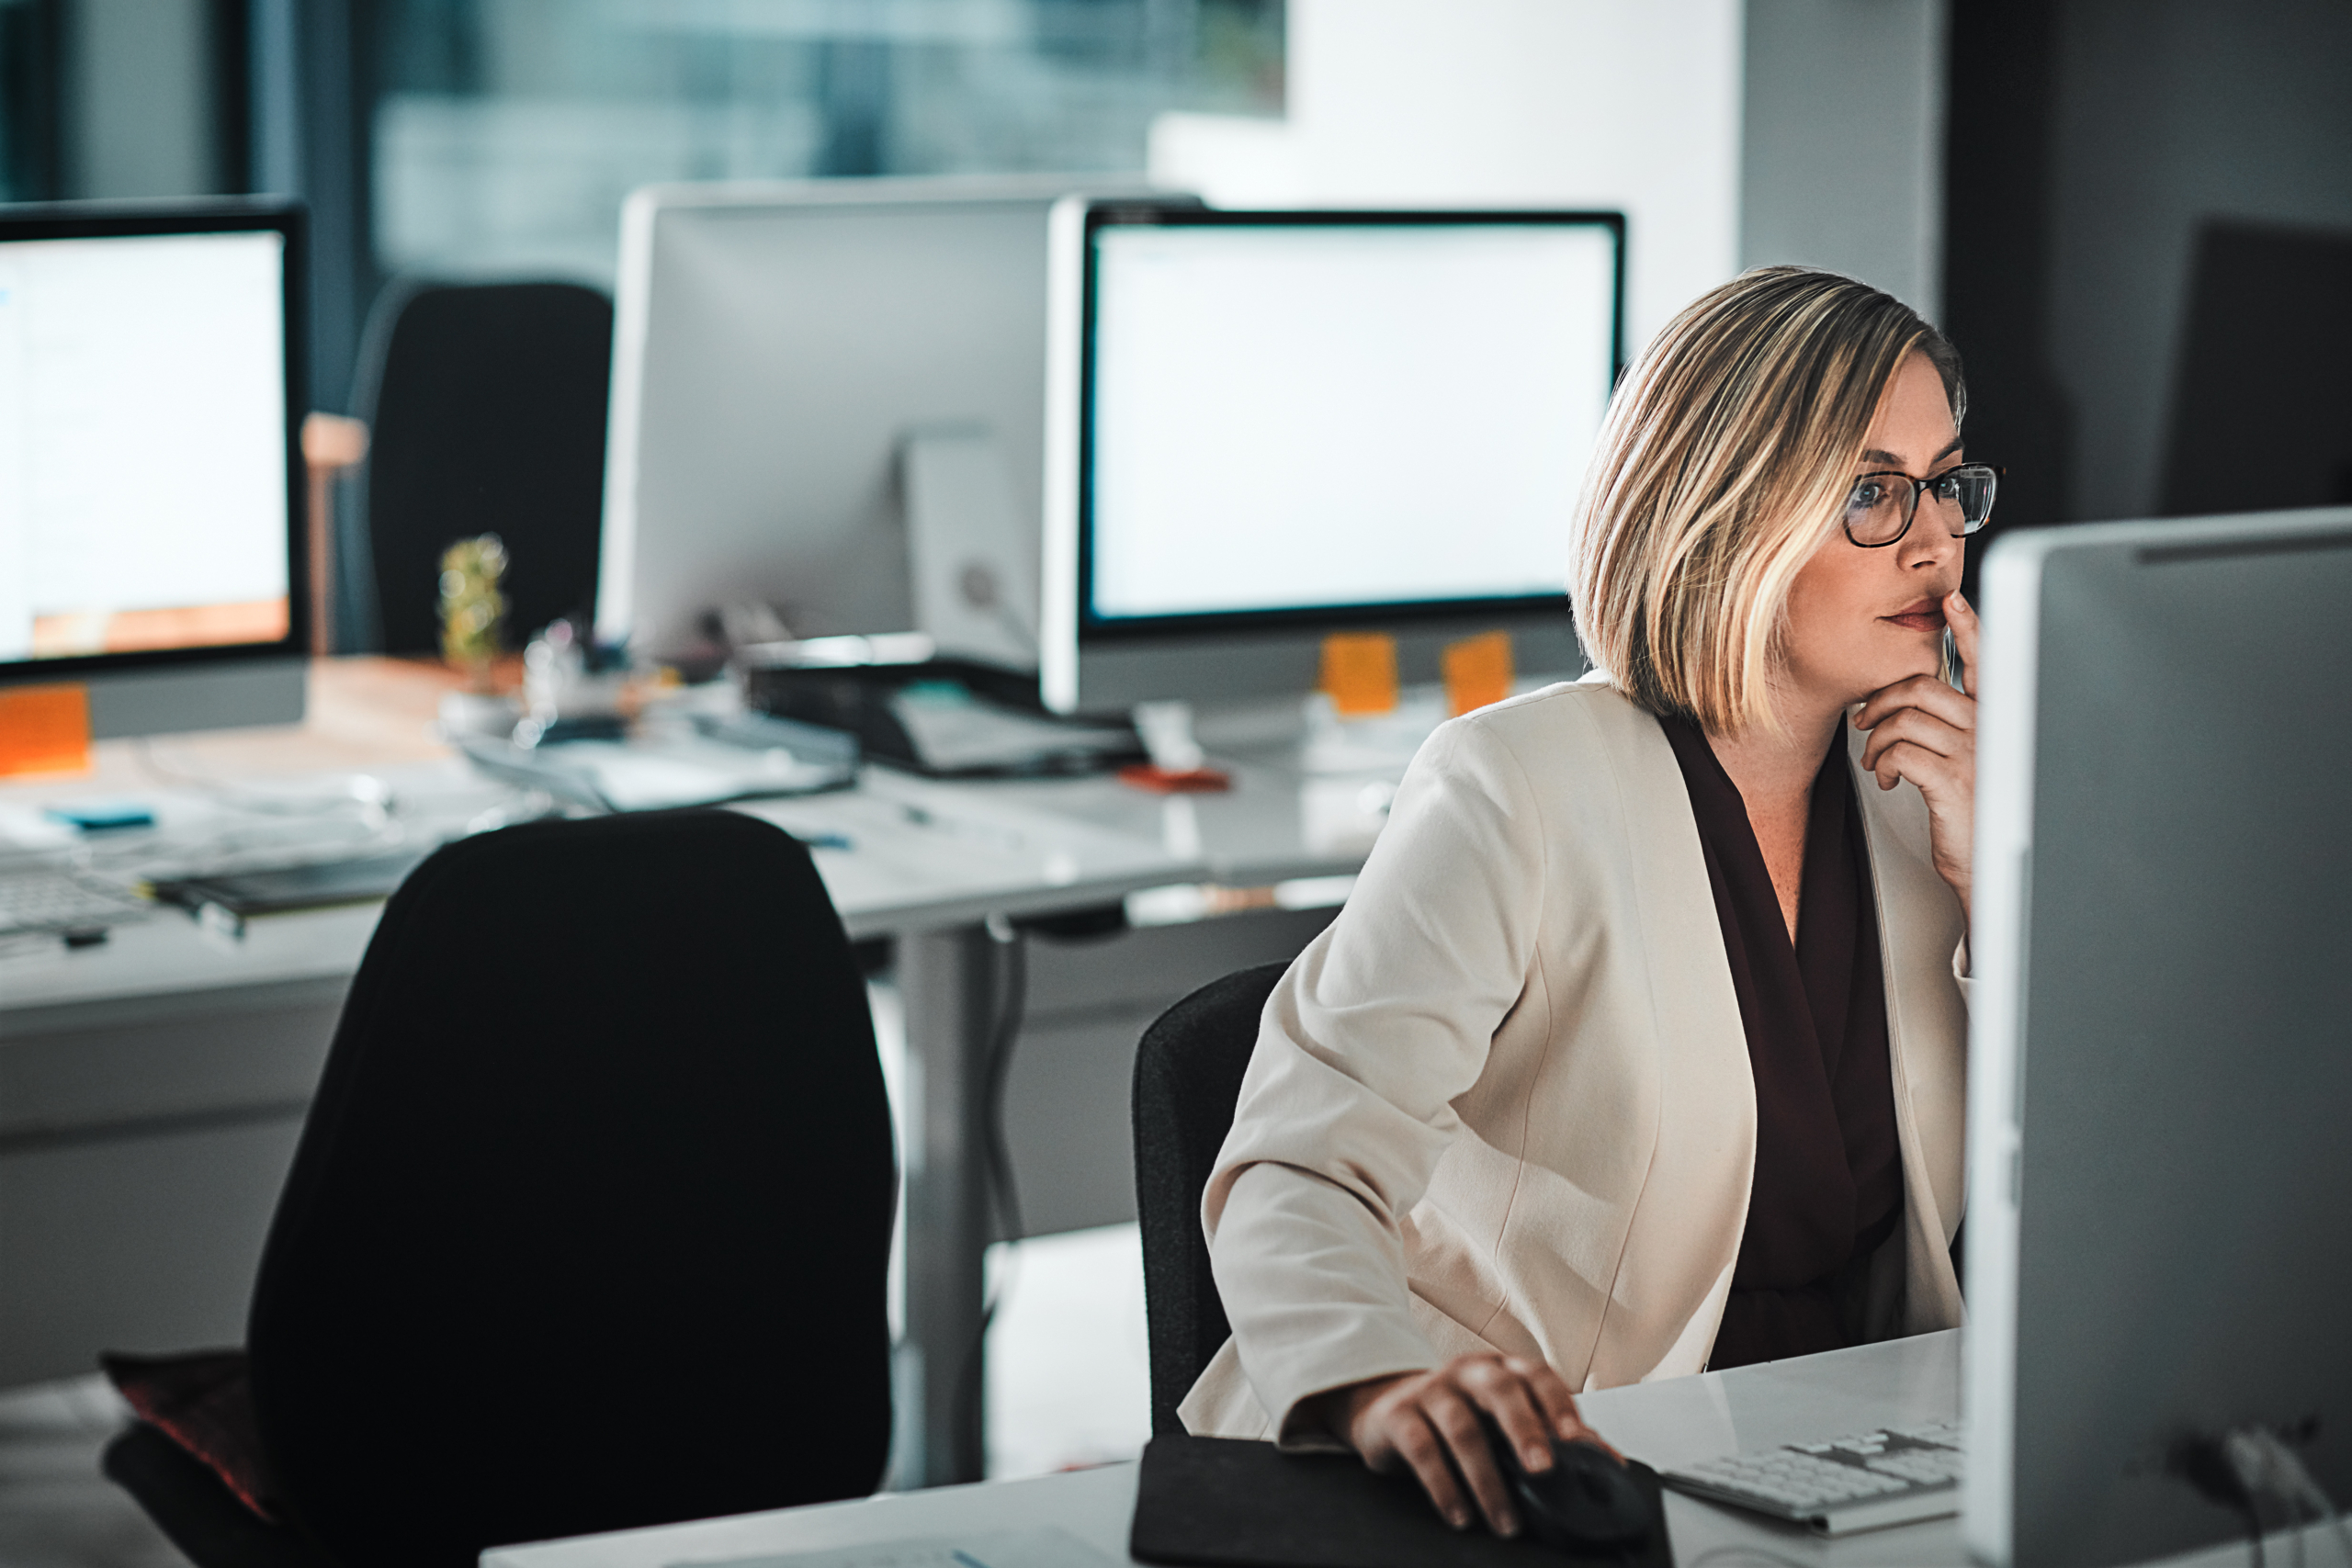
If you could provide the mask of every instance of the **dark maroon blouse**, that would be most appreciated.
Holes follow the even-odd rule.
[[[1843,732],[1835,738],[1812,786],[1794,945],[1739,793],[1698,727],[1680,717],[1660,718],[1681,769],[1692,807],[1747,1037],[1757,1101],[1757,1140],[1750,1207],[1726,1306],[1709,1366],[1717,1369],[1849,1347],[1860,1341],[1868,1258],[1899,1224],[1904,1203],[1879,937],[1866,844]]]

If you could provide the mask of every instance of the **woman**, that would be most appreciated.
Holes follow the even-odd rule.
[[[1776,267],[1745,275],[1689,306],[1653,343],[1615,395],[1577,524],[1571,591],[1594,674],[1452,721],[1419,753],[1347,908],[1277,986],[1204,1208],[1216,1280],[1235,1331],[1182,1406],[1192,1431],[1354,1449],[1377,1469],[1411,1469],[1452,1523],[1518,1528],[1479,1418],[1544,1469],[1550,1434],[1586,1436],[1571,1393],[1956,1325],[1962,1309],[1949,1247],[1960,1221],[1973,700],[1940,676],[1947,632],[1972,664],[1977,622],[1959,592],[1962,540],[1989,513],[1995,472],[1962,462],[1958,356],[1910,309],[1855,281]]]

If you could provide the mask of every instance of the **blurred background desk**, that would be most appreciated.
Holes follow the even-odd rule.
[[[1136,1036],[1167,1003],[1220,973],[1296,952],[1332,911],[1275,908],[1271,884],[1352,872],[1378,814],[1308,840],[1305,791],[1278,767],[1240,766],[1230,795],[1160,799],[1102,778],[952,785],[872,768],[854,790],[743,807],[808,840],[853,939],[887,939],[910,1063],[899,1086],[908,1194],[907,1401],[924,1411],[920,1445],[901,1447],[901,1475],[946,1482],[981,1474],[981,1401],[956,1393],[983,1330],[982,1256],[1001,1232],[981,1178],[988,1111],[979,1072],[1014,999],[1005,990],[1031,922],[1100,911],[1097,940],[1035,943],[1006,1120],[1033,1233],[1113,1223],[1132,1215],[1125,1084]],[[81,951],[51,941],[0,949],[0,1386],[87,1372],[99,1348],[164,1349],[241,1340],[252,1272],[334,1022],[380,906],[255,919],[234,939],[166,913]],[[432,735],[432,717],[452,679],[434,666],[360,658],[319,662],[303,726],[98,745],[91,773],[19,782],[0,790],[0,810],[81,797],[163,801],[209,790],[299,789],[303,780],[365,772],[429,826],[461,827],[514,795],[477,776]],[[1238,904],[1248,915],[1124,931],[1123,900],[1141,891],[1180,917]],[[1367,787],[1341,785],[1349,810]],[[1261,892],[1202,892],[1203,883]]]

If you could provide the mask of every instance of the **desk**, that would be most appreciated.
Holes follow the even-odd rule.
[[[1826,1355],[1595,1393],[1579,1400],[1587,1418],[1631,1456],[1661,1467],[1788,1441],[1949,1418],[1957,1413],[1962,1332],[1951,1331]],[[1133,1464],[1021,1482],[956,1487],[496,1550],[483,1553],[482,1568],[658,1568],[979,1531],[1054,1526],[1124,1564],[1137,1470]],[[1683,1567],[1761,1568],[1773,1562],[1833,1568],[1951,1568],[1967,1562],[1955,1517],[1830,1539],[1669,1491],[1666,1509],[1677,1560]],[[2234,1568],[2247,1560],[2244,1542],[2166,1560],[2165,1568]],[[2316,1554],[2331,1551],[2315,1525],[2308,1541]]]
[[[104,947],[70,953],[54,943],[0,954],[0,1385],[87,1371],[96,1348],[172,1349],[239,1335],[249,1277],[336,1014],[379,912],[371,907],[257,919],[236,942],[213,938],[175,916],[120,929]],[[982,1258],[990,1233],[979,1176],[983,1109],[974,1073],[999,1008],[997,956],[985,920],[1083,909],[1152,886],[1208,880],[1250,885],[1354,870],[1370,833],[1310,836],[1301,784],[1278,769],[1240,766],[1231,795],[1162,800],[1101,778],[956,785],[872,769],[853,791],[741,807],[807,839],[842,838],[852,847],[813,852],[852,938],[893,937],[905,1010],[917,1133],[907,1150],[909,1329],[922,1377],[924,1475],[936,1481],[979,1475],[981,1411],[952,1386],[981,1329]],[[495,795],[430,734],[438,698],[454,682],[431,666],[344,659],[315,665],[304,726],[156,740],[148,757],[128,743],[101,743],[93,774],[0,786],[0,805],[170,793],[153,761],[197,776],[237,782],[365,769],[454,821]]]

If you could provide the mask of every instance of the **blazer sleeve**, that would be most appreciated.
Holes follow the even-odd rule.
[[[1231,1129],[1204,1196],[1215,1278],[1232,1325],[1242,1370],[1278,1435],[1289,1441],[1301,1400],[1370,1377],[1428,1368],[1440,1359],[1413,1319],[1405,1263],[1408,1218],[1461,1126],[1452,1102],[1478,1081],[1498,1027],[1526,993],[1545,884],[1543,830],[1531,782],[1510,750],[1473,716],[1442,727],[1414,760],[1385,828],[1340,916],[1294,964],[1270,997]]]

